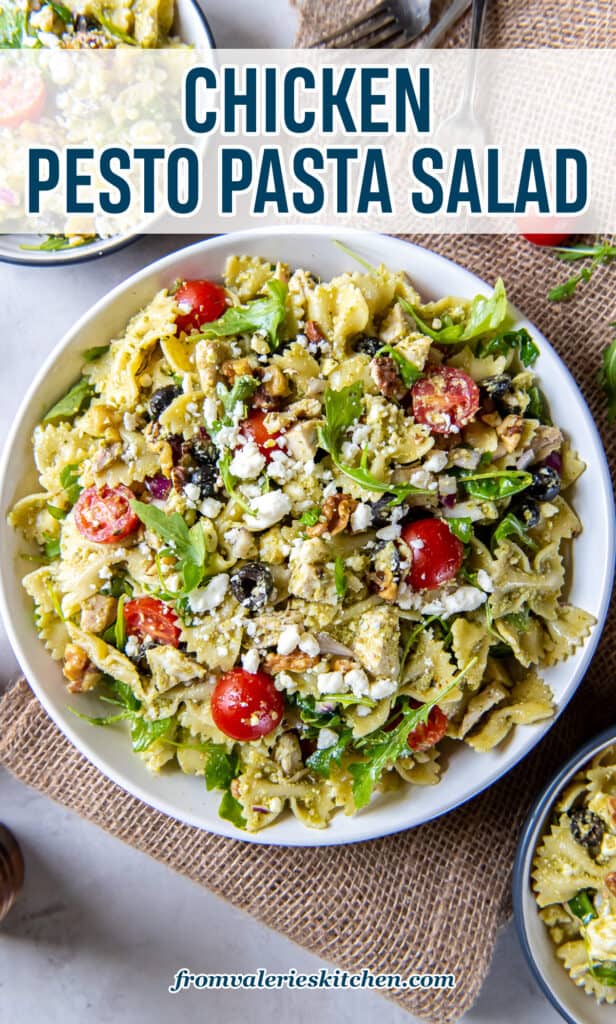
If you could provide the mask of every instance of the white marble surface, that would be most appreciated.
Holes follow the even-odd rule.
[[[251,971],[263,966],[270,971],[313,971],[322,966],[319,960],[196,886],[0,772],[0,819],[16,832],[25,853],[27,874],[24,894],[0,929],[0,1020],[41,1024],[81,1024],[86,1018],[94,1023],[163,1024],[178,1007],[187,1017],[236,1024],[250,1016],[254,1024],[271,1020],[272,1015],[307,1024],[317,1016],[322,1024],[369,1024],[376,1019],[401,1024],[413,1018],[372,992],[189,992],[173,998],[165,991],[176,968],[186,965],[196,972]],[[144,239],[110,258],[70,269],[40,270],[0,265],[0,364],[1,370],[0,437],[4,437],[35,368],[77,316],[116,283],[165,252],[179,247],[188,240],[169,237]],[[511,926],[500,935],[494,963],[477,1004],[465,1019],[465,1024],[553,1024],[560,1019],[542,997],[529,974]],[[257,8],[248,0],[208,0],[207,9],[218,46],[285,46],[292,41],[295,15],[286,0],[271,0]],[[0,625],[0,686],[17,673],[16,662]]]

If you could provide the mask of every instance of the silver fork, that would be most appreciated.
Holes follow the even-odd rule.
[[[331,48],[400,48],[406,46],[420,35],[427,27],[430,19],[430,0],[381,0],[376,6],[312,44],[312,48],[327,46]]]

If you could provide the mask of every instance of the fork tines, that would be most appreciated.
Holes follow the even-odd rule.
[[[383,0],[368,11],[312,44],[312,48],[327,46],[334,48],[374,48],[388,46],[393,47],[402,46],[407,40],[408,33],[400,21],[389,0]]]

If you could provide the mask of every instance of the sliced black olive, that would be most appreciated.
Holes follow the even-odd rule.
[[[188,482],[199,487],[200,498],[212,497],[216,491],[216,483],[218,476],[218,469],[216,459],[212,458],[210,462],[206,464],[200,464],[195,468],[188,471]]]
[[[575,841],[589,850],[599,849],[605,830],[605,825],[601,818],[595,813],[583,807],[570,812],[570,830]]]
[[[501,374],[485,378],[480,381],[480,390],[484,392],[490,399],[497,400],[501,398],[511,389],[512,379],[508,374]]]
[[[231,574],[230,583],[233,594],[242,606],[252,611],[260,611],[274,593],[274,584],[271,572],[266,566],[258,562],[248,562]]]
[[[517,517],[523,524],[527,528],[532,528],[538,525],[540,518],[540,510],[536,501],[531,498],[525,498],[516,503],[512,510]]]
[[[394,495],[385,494],[375,502],[369,503],[372,513],[372,525],[379,529],[384,527],[390,524],[393,510],[390,503],[394,500]]]
[[[186,445],[186,451],[190,458],[198,465],[207,467],[216,462],[216,455],[213,446],[206,440],[199,438],[194,438]]]
[[[561,485],[560,477],[556,470],[549,466],[544,465],[532,472],[533,481],[528,489],[528,494],[540,501],[551,501],[560,493]]]
[[[149,405],[151,414],[154,419],[158,419],[162,413],[171,403],[175,399],[182,393],[181,389],[175,385],[168,385],[159,389],[152,394]]]
[[[383,346],[384,343],[378,338],[367,336],[362,336],[355,342],[354,347],[355,351],[367,355],[372,359]]]

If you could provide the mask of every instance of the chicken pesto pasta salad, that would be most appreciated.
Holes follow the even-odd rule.
[[[600,1001],[616,1003],[616,746],[612,745],[598,754],[586,768],[575,777],[555,806],[551,830],[543,838],[535,854],[533,880],[537,901],[559,958],[574,982]]]
[[[71,693],[94,691],[106,702],[93,724],[128,729],[134,750],[154,772],[174,768],[205,777],[206,788],[222,790],[220,813],[241,828],[258,831],[289,809],[308,827],[324,827],[339,807],[349,815],[367,805],[376,791],[439,782],[440,748],[445,737],[485,752],[501,742],[513,727],[549,718],[555,702],[539,670],[567,657],[586,637],[594,619],[567,602],[563,554],[582,526],[564,494],[585,468],[550,417],[532,370],[539,351],[527,331],[512,329],[502,280],[491,296],[423,303],[406,275],[380,266],[322,281],[306,270],[241,256],[229,259],[222,284],[204,280],[177,281],[131,320],[122,336],[84,353],[83,375],[35,429],[33,443],[41,490],[18,501],[10,521],[39,546],[39,564],[24,577],[41,638],[62,666]]]

